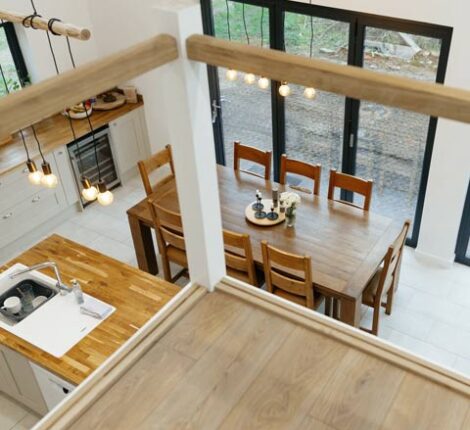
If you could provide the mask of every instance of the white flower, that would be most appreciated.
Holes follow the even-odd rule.
[[[296,208],[300,205],[301,200],[300,196],[296,193],[292,192],[285,192],[281,194],[280,199],[280,200],[284,202],[285,207],[287,208],[291,207]]]

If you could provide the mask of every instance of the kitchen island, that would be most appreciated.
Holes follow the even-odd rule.
[[[116,311],[87,336],[60,358],[56,358],[0,328],[0,344],[20,354],[29,360],[74,385],[78,385],[122,345],[175,295],[179,292],[180,288],[174,285],[57,235],[53,235],[39,243],[0,268],[2,272],[16,263],[21,263],[28,266],[47,261],[55,261],[58,265],[65,283],[70,284],[70,279],[78,279],[84,292],[116,308]],[[40,271],[47,275],[53,275],[52,269]]]

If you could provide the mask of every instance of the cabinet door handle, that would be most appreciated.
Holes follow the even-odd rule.
[[[39,202],[41,198],[40,196],[37,196],[32,199],[32,203],[34,203]]]
[[[11,218],[13,214],[14,213],[10,212],[4,215],[3,216],[2,218],[5,220]]]
[[[63,151],[58,151],[58,155],[63,155]]]

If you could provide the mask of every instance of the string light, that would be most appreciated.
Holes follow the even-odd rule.
[[[227,28],[228,38],[230,42],[232,39],[231,35],[230,22],[230,14],[228,0],[225,0],[226,6],[226,16]],[[234,81],[238,78],[238,74],[237,70],[233,69],[228,69],[226,72],[226,79],[229,81]]]
[[[253,85],[256,80],[256,79],[255,75],[251,73],[246,73],[244,77],[244,82],[249,85]]]
[[[291,93],[291,89],[285,80],[284,80],[279,88],[279,94],[284,97],[286,97],[290,95]]]
[[[258,79],[258,84],[259,88],[263,89],[267,89],[269,87],[270,83],[269,79],[265,77],[260,77],[259,81]]]
[[[312,58],[313,52],[314,29],[313,26],[313,16],[310,16],[310,47],[309,58]],[[303,94],[305,98],[312,100],[316,98],[316,91],[314,88],[310,87],[306,87]],[[312,0],[310,0],[310,4],[312,4]]]

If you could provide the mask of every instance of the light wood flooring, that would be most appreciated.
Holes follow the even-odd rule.
[[[469,397],[446,388],[361,351],[223,292],[206,295],[162,338],[103,396],[70,427],[75,430],[104,429],[305,429],[327,430],[420,429],[470,430],[470,404]]]

